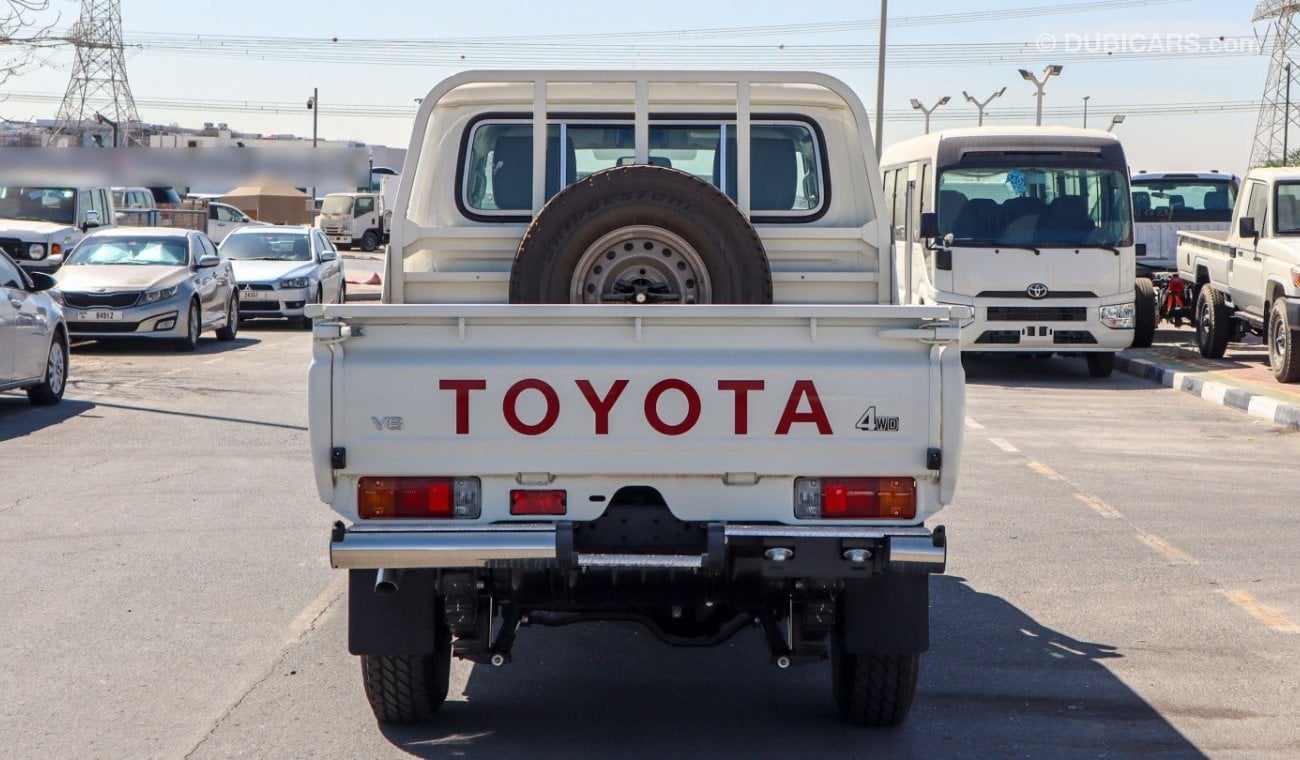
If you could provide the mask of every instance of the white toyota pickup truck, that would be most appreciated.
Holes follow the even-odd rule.
[[[503,666],[521,627],[636,620],[669,645],[718,645],[744,629],[760,627],[778,667],[831,659],[833,696],[851,724],[891,725],[908,714],[929,632],[928,576],[946,568],[946,533],[928,522],[953,498],[965,421],[958,331],[968,307],[897,305],[899,282],[866,113],[847,86],[823,75],[755,72],[465,72],[440,83],[422,101],[395,205],[382,304],[315,306],[310,384],[310,435],[319,494],[340,516],[329,545],[332,564],[350,571],[349,644],[377,719],[394,723],[430,721],[448,694],[450,657]]]
[[[1250,332],[1264,337],[1273,374],[1281,383],[1300,381],[1300,168],[1262,168],[1249,171],[1237,199],[1229,231],[1221,233],[1179,233],[1177,255],[1179,277],[1192,284],[1195,294],[1195,315],[1199,350],[1206,358],[1222,358],[1229,341]]]

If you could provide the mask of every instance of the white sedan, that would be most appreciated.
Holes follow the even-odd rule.
[[[308,303],[343,303],[346,299],[343,265],[338,253],[319,229],[305,226],[252,226],[233,230],[220,246],[221,255],[232,264],[239,284],[239,313],[241,318],[283,318],[296,321],[310,329],[311,321],[304,313]]]
[[[55,286],[53,278],[43,273],[25,273],[5,254],[0,251],[0,390],[25,389],[30,402],[39,405],[54,405],[63,398],[68,372],[68,333],[62,312],[56,301],[44,292]]]

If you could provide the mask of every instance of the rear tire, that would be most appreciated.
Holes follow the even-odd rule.
[[[1231,330],[1231,310],[1227,307],[1223,295],[1208,283],[1201,285],[1198,293],[1196,309],[1197,342],[1199,351],[1203,357],[1211,359],[1222,358],[1229,342]]]
[[[390,724],[429,723],[445,700],[448,692],[451,657],[450,633],[440,624],[434,653],[427,655],[386,655],[361,657],[362,676],[367,697],[377,721]]]
[[[30,403],[41,406],[50,406],[59,403],[64,395],[68,371],[68,350],[66,341],[61,333],[56,333],[52,341],[49,349],[43,382],[37,385],[28,387],[26,391]]]
[[[1291,383],[1300,380],[1300,356],[1297,351],[1300,336],[1289,322],[1284,302],[1279,299],[1273,303],[1269,317],[1267,335],[1270,366],[1278,382]]]
[[[1151,280],[1141,276],[1135,280],[1135,327],[1132,348],[1146,348],[1152,345],[1157,327],[1158,317],[1155,287]]]
[[[1110,377],[1113,372],[1115,361],[1115,352],[1094,352],[1085,355],[1089,373],[1091,377],[1098,378],[1105,378]]]
[[[918,678],[920,654],[850,654],[845,650],[842,626],[837,626],[832,635],[831,649],[832,689],[834,698],[845,721],[851,725],[882,727],[897,726],[905,720],[914,699]]]

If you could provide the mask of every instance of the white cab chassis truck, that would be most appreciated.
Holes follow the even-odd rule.
[[[851,724],[894,725],[907,715],[928,638],[928,576],[946,567],[946,533],[926,523],[953,498],[964,425],[964,381],[958,344],[963,307],[890,305],[898,288],[866,112],[848,87],[824,75],[798,73],[513,71],[460,73],[436,86],[422,102],[397,196],[383,304],[316,306],[310,386],[310,434],[319,494],[340,516],[329,545],[332,564],[349,571],[349,647],[360,658],[365,690],[378,720],[396,723],[430,721],[448,693],[450,657],[502,666],[520,629],[595,621],[639,621],[668,645],[713,646],[757,625],[779,667],[830,660],[834,698]]]
[[[1248,332],[1263,337],[1268,349],[1270,366],[1279,383],[1300,381],[1300,168],[1256,168],[1248,173],[1238,196],[1228,232],[1178,233],[1178,275],[1190,284],[1195,295],[1195,318],[1199,351],[1207,358],[1222,358],[1230,340],[1242,338]]]
[[[1149,345],[1155,326],[1153,292],[1143,302],[1152,308],[1144,315],[1135,314],[1135,262],[1128,166],[1119,139],[1103,131],[1065,128],[991,127],[940,131],[890,146],[883,154],[884,191],[896,245],[911,253],[903,258],[900,299],[904,302],[966,305],[974,309],[974,318],[963,326],[962,349],[970,352],[1083,354],[1093,377],[1107,377],[1113,370],[1115,352],[1135,344],[1135,324],[1141,321],[1138,344]]]
[[[321,229],[336,247],[346,250],[356,247],[370,253],[389,242],[389,228],[391,216],[386,210],[384,193],[375,192],[363,193],[331,193],[324,197],[320,214],[316,217],[315,226]]]

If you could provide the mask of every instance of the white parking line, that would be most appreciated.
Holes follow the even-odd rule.
[[[974,418],[967,417],[965,420],[966,427],[970,430],[981,430],[985,428],[984,426],[973,419]]]
[[[1183,565],[1195,565],[1199,562],[1190,555],[1178,549],[1157,536],[1140,532],[1136,534],[1138,539],[1154,551],[1174,564]]]
[[[1008,453],[1021,453],[1020,450],[1007,441],[1001,438],[990,438],[989,441],[994,445]]]
[[[1290,634],[1300,634],[1300,626],[1280,613],[1264,604],[1248,592],[1242,591],[1220,591],[1227,599],[1263,624],[1276,632]]]

